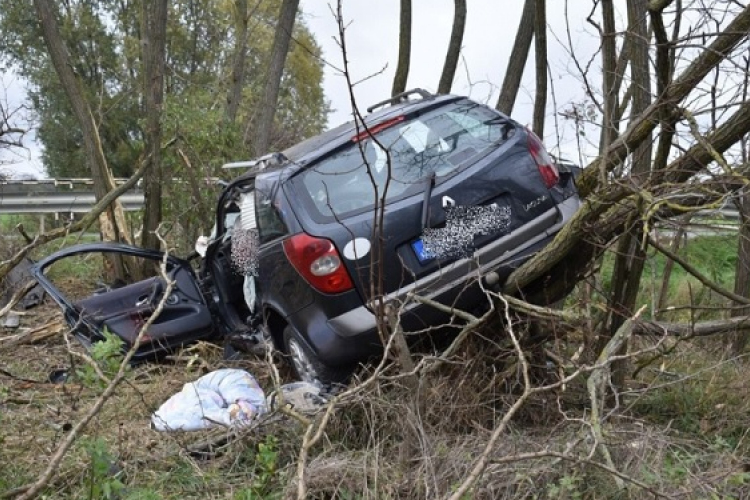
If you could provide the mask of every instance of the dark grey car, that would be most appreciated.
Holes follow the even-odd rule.
[[[204,336],[251,336],[258,322],[279,350],[288,354],[299,377],[327,382],[344,381],[358,363],[380,353],[382,348],[377,329],[375,300],[380,298],[402,309],[402,324],[409,332],[445,323],[446,314],[411,299],[415,294],[470,311],[487,303],[479,283],[488,274],[501,283],[510,272],[550,241],[580,205],[571,175],[561,176],[537,136],[501,113],[461,96],[433,96],[423,91],[412,91],[376,105],[380,110],[365,117],[364,124],[348,123],[254,164],[225,188],[218,203],[216,229],[203,258],[194,288],[203,292],[203,307],[213,319]],[[64,251],[37,264],[37,275],[49,291],[43,272],[49,261],[64,257]],[[74,325],[86,308],[74,307],[67,314]],[[182,342],[177,335],[174,340],[160,339],[165,350]],[[251,231],[237,223],[253,218]]]

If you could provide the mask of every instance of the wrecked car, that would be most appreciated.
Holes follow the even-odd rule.
[[[199,242],[200,268],[195,272],[187,261],[168,256],[169,273],[176,285],[137,355],[147,357],[199,338],[258,336],[257,329],[287,356],[298,376],[305,381],[343,382],[359,363],[382,352],[376,302],[397,304],[405,331],[417,331],[449,322],[447,313],[411,299],[415,294],[468,311],[487,305],[481,280],[502,283],[512,271],[549,242],[581,204],[570,172],[560,172],[537,136],[507,116],[467,98],[449,95],[435,96],[417,88],[371,107],[363,122],[349,122],[281,152],[251,162],[229,165],[247,170],[227,185],[219,197],[213,234]],[[52,263],[73,253],[110,250],[159,260],[162,254],[120,245],[101,243],[65,249],[36,264],[34,274],[64,310],[67,321],[87,343],[101,339],[105,328],[130,342],[165,291],[164,279],[157,277],[73,301],[54,289],[43,271]]]

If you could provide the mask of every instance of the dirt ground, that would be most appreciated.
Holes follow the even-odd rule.
[[[226,366],[244,368],[257,377],[262,388],[273,387],[267,361],[253,358],[224,362],[221,347],[201,342],[166,362],[138,365],[73,445],[43,493],[43,498],[59,499],[216,499],[295,498],[296,461],[305,428],[289,419],[278,418],[239,433],[222,429],[189,433],[160,433],[150,429],[150,414],[182,385],[208,372]],[[668,410],[677,403],[663,395],[653,398],[651,413],[625,412],[609,420],[606,430],[615,467],[650,490],[631,484],[620,492],[612,475],[587,461],[586,451],[593,448],[587,433],[585,394],[573,390],[533,399],[513,422],[490,456],[490,465],[470,494],[470,498],[643,498],[663,493],[669,498],[750,498],[750,460],[746,458],[747,440],[742,432],[736,444],[721,437],[728,417],[710,419],[706,416],[729,413],[732,400],[719,394],[719,372],[708,375],[709,385],[684,386],[669,397],[685,398],[681,404],[694,406],[716,392],[696,419],[696,432],[687,434]],[[306,475],[310,498],[372,499],[389,498],[432,498],[449,494],[466,476],[483,450],[491,431],[513,401],[499,373],[487,378],[494,367],[480,347],[467,349],[462,358],[424,383],[420,420],[415,425],[408,411],[410,397],[392,380],[385,380],[357,401],[334,414],[324,440],[310,455]],[[61,442],[99,396],[101,389],[76,374],[84,365],[79,356],[85,352],[74,339],[67,339],[58,308],[48,302],[22,316],[20,328],[0,332],[0,498],[12,497],[13,490],[36,480]],[[504,462],[507,457],[521,453],[572,449],[575,461],[551,457]],[[416,455],[404,461],[402,444],[410,434],[418,436]],[[50,374],[69,373],[66,381],[50,382]],[[741,428],[748,413],[731,413]],[[747,409],[746,398],[738,398],[737,406]]]
[[[0,477],[0,493],[21,486],[34,479],[47,465],[49,458],[71,428],[85,413],[101,392],[100,388],[83,385],[76,374],[84,365],[84,361],[70,352],[84,354],[85,350],[67,332],[58,308],[48,300],[44,305],[30,310],[22,316],[20,328],[0,330]],[[252,358],[230,362],[222,360],[222,347],[200,342],[166,362],[145,364],[135,367],[113,397],[85,430],[80,441],[83,445],[73,447],[48,491],[52,498],[77,498],[84,493],[87,476],[91,474],[91,453],[86,451],[85,443],[101,440],[114,467],[122,468],[115,477],[127,477],[129,485],[159,485],[159,477],[174,472],[175,464],[186,469],[179,474],[194,481],[204,474],[200,466],[188,471],[192,461],[189,450],[197,443],[216,437],[216,432],[160,433],[150,429],[150,414],[169,397],[181,389],[182,385],[210,371],[227,366],[246,369],[258,378],[261,386],[272,387],[266,361]],[[63,371],[68,374],[67,380],[52,382]]]

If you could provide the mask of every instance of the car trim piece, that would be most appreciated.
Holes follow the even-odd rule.
[[[402,312],[407,312],[421,305],[417,302],[407,300],[411,294],[421,291],[430,290],[423,297],[434,298],[472,279],[478,278],[508,262],[517,255],[545,238],[554,235],[570,218],[580,205],[580,199],[576,196],[571,196],[530,223],[493,242],[474,252],[472,256],[455,262],[396,291],[386,295],[382,303],[395,301],[406,304]],[[354,336],[377,327],[376,315],[371,311],[376,307],[371,301],[369,307],[364,305],[328,320],[329,326],[339,335],[343,337]],[[558,221],[532,237],[539,227],[549,223],[550,219]],[[519,239],[525,242],[512,247]]]

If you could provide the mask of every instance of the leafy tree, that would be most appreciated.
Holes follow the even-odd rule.
[[[194,123],[164,123],[163,139],[169,139],[171,133],[178,134],[193,165],[208,166],[212,176],[226,159],[248,158],[254,154],[249,147],[252,118],[258,108],[282,0],[265,1],[251,0],[246,11],[246,31],[238,21],[237,6],[242,2],[220,2],[208,0],[176,0],[169,3],[167,31],[164,111],[167,117],[194,118]],[[62,37],[70,48],[72,68],[81,82],[99,130],[105,156],[115,176],[127,176],[133,172],[144,149],[145,116],[143,111],[140,0],[105,2],[93,0],[71,0],[60,4],[58,23]],[[13,65],[30,83],[31,103],[38,116],[40,125],[38,136],[46,148],[43,159],[50,174],[57,176],[81,176],[87,173],[82,157],[82,140],[73,114],[47,53],[35,13],[22,2],[0,0],[0,56]],[[322,92],[322,66],[319,47],[304,24],[299,20],[295,25],[288,57],[282,73],[278,108],[271,130],[270,147],[278,150],[322,129],[326,122],[328,107]],[[214,122],[215,111],[227,98],[234,80],[232,68],[237,66],[237,33],[245,38],[243,85],[233,105],[236,126],[227,126],[222,115]],[[198,124],[203,124],[223,147],[218,152],[215,144],[205,151],[190,143],[192,139],[186,132],[195,131]],[[165,176],[171,175],[174,164],[184,165],[178,155],[165,152]],[[227,134],[235,136],[227,141]]]

